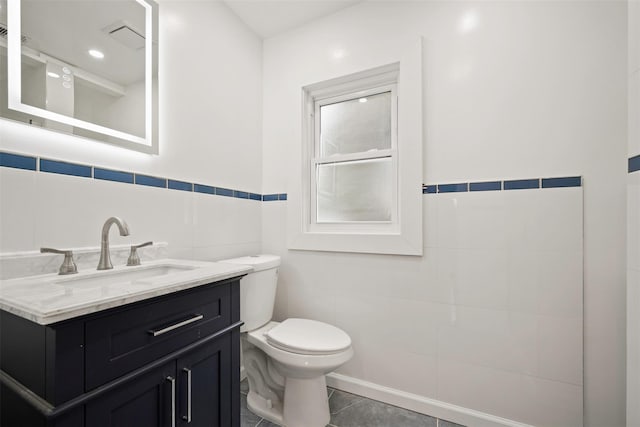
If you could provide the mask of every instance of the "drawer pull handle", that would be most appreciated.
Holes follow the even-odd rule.
[[[187,415],[182,417],[187,423],[190,423],[192,419],[192,373],[191,369],[187,368],[183,368],[183,370],[187,375]]]
[[[171,376],[167,376],[165,379],[171,383],[171,427],[175,427],[176,425],[176,389],[175,378]]]
[[[204,318],[204,315],[198,314],[190,318],[179,322],[164,328],[157,330],[149,330],[148,333],[155,337],[176,329],[198,321]]]

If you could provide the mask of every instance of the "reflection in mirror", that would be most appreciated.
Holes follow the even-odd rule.
[[[0,0],[0,46],[0,116],[32,125],[69,133],[150,153],[157,153],[157,43],[154,38],[157,31],[157,4],[149,0]]]

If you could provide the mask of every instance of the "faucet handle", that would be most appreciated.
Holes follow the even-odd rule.
[[[127,261],[127,266],[136,266],[141,264],[139,256],[136,249],[152,245],[153,244],[152,240],[138,245],[132,245],[129,257]]]
[[[73,250],[60,250],[52,248],[41,248],[39,252],[44,253],[64,254],[64,259],[59,269],[59,275],[63,275],[74,274],[78,272],[77,267],[74,261],[73,256]]]

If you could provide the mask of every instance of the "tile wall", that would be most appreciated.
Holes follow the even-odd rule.
[[[628,5],[628,157],[627,202],[627,360],[627,406],[626,410],[628,426],[640,425],[640,368],[640,225],[640,0],[629,0]]]
[[[541,426],[582,426],[583,376],[582,352],[583,276],[583,199],[581,186],[542,189],[424,194],[424,257],[409,257],[287,251],[280,233],[286,225],[283,205],[264,205],[263,210],[263,249],[283,256],[278,292],[277,317],[307,317],[336,324],[350,334],[354,342],[355,357],[338,372],[343,375],[518,422]],[[462,413],[453,416],[438,413],[442,408],[422,406],[417,403],[409,408],[473,425],[479,421]]]
[[[0,192],[2,199],[0,206],[0,252],[5,253],[36,250],[40,247],[70,248],[99,246],[101,226],[109,216],[119,216],[129,224],[130,236],[121,237],[113,230],[111,239],[112,244],[137,244],[145,241],[168,242],[169,257],[209,260],[259,252],[261,243],[261,202],[246,198],[228,197],[190,191],[183,191],[93,178],[4,167],[0,167]]]

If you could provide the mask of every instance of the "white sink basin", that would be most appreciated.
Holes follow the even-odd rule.
[[[198,267],[190,265],[169,264],[167,265],[145,265],[116,270],[97,271],[91,275],[72,276],[53,281],[53,284],[81,288],[85,288],[100,287],[131,283],[145,279],[154,278],[196,269]]]

